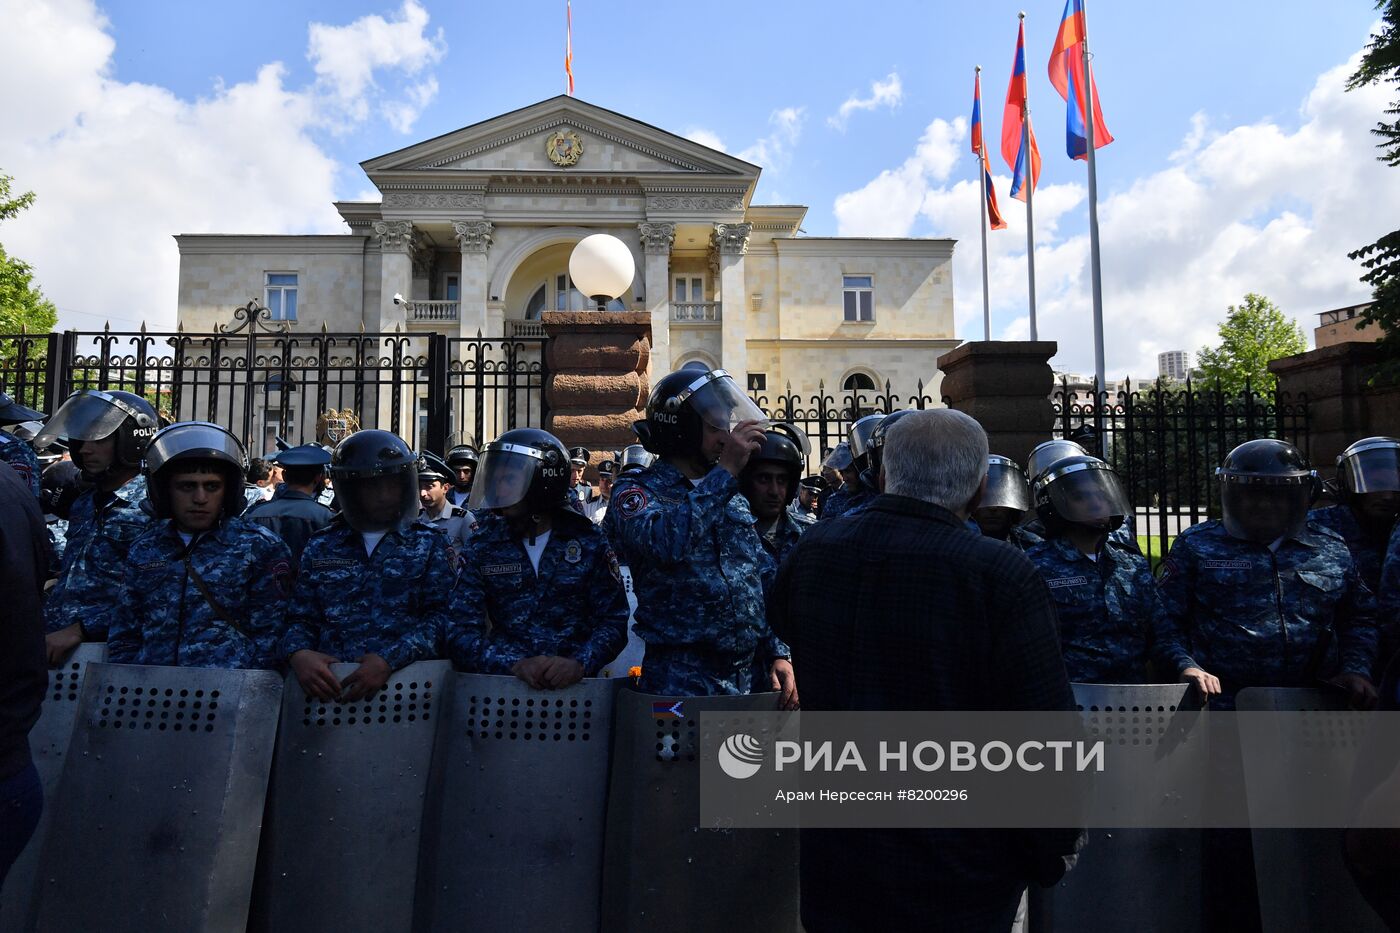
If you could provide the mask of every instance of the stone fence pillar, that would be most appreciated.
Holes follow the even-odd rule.
[[[1382,357],[1374,343],[1348,342],[1322,348],[1269,362],[1269,370],[1278,377],[1278,389],[1295,400],[1305,394],[1308,403],[1309,456],[1313,466],[1329,477],[1337,455],[1354,441],[1371,435],[1400,436],[1400,386],[1373,388],[1368,385]]]
[[[987,432],[991,452],[1011,458],[1023,467],[1031,449],[1050,438],[1054,420],[1052,403],[1053,374],[1048,362],[1058,349],[1054,341],[1022,342],[968,342],[942,355],[937,362],[943,373],[942,392],[950,406],[975,418]]]
[[[568,446],[583,445],[593,453],[587,476],[596,480],[596,465],[611,452],[637,441],[631,423],[642,418],[650,388],[647,373],[650,356],[650,314],[646,312],[543,312],[541,318],[547,341],[545,352],[548,374],[544,392],[549,411],[546,427]]]

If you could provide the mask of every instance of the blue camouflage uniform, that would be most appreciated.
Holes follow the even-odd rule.
[[[1314,509],[1309,512],[1308,519],[1334,531],[1345,541],[1356,563],[1358,571],[1363,581],[1373,594],[1379,595],[1380,590],[1382,566],[1386,552],[1385,544],[1370,538],[1356,518],[1351,508],[1343,503],[1333,506]]]
[[[1007,540],[1026,551],[1031,546],[1047,539],[1048,534],[1043,521],[1032,513],[1032,517],[1027,521],[1014,526]],[[1129,514],[1120,525],[1108,534],[1109,541],[1135,554],[1141,554],[1141,549],[1137,540],[1135,526],[1135,516]]]
[[[1095,560],[1085,555],[1066,538],[1058,537],[1033,544],[1024,551],[1046,582],[1056,606],[1062,654],[1070,680],[1079,683],[1148,683],[1147,669],[1156,630],[1165,625],[1165,612],[1147,559],[1109,540],[1100,547]]]
[[[246,508],[242,517],[271,531],[286,543],[292,555],[294,569],[298,566],[301,555],[313,533],[327,526],[333,518],[333,513],[315,498],[305,493],[283,486],[274,495],[271,499],[258,502]]]
[[[820,520],[827,520],[863,507],[879,494],[858,480],[855,484],[847,483],[830,495],[822,507]]]
[[[143,507],[146,499],[146,478],[139,474],[112,493],[103,494],[100,506],[95,488],[84,491],[71,506],[62,565],[55,585],[49,593],[45,606],[45,628],[49,633],[80,622],[87,640],[105,640],[107,636],[107,618],[114,605],[113,597],[121,587],[123,569],[128,548],[150,523],[152,514]]]
[[[790,657],[790,649],[770,631],[765,615],[762,582],[766,559],[747,501],[740,495],[737,479],[718,466],[694,484],[669,462],[660,460],[647,469],[618,477],[603,526],[632,573],[637,599],[635,631],[646,643],[640,690],[669,695],[734,695],[750,693],[754,657]]]
[[[1312,686],[1320,679],[1346,672],[1371,677],[1377,650],[1376,601],[1361,579],[1344,541],[1332,531],[1309,521],[1301,532],[1282,541],[1275,554],[1268,547],[1230,537],[1219,519],[1191,526],[1177,537],[1160,573],[1159,588],[1169,624],[1162,628],[1158,657],[1163,658],[1165,676],[1174,676],[1193,666],[1220,677],[1227,698],[1245,686]]]
[[[767,533],[757,532],[764,552],[764,591],[765,597],[776,575],[777,569],[800,538],[802,534],[812,522],[802,522],[794,517],[785,508],[779,515],[773,527]]]
[[[568,509],[559,509],[555,517],[536,572],[522,543],[512,539],[506,519],[494,514],[483,515],[462,556],[461,569],[453,598],[454,612],[447,631],[448,654],[459,669],[477,673],[509,674],[515,662],[535,656],[567,657],[580,662],[589,678],[616,657],[626,642],[629,610],[618,562],[603,532],[589,521]]]
[[[1376,592],[1378,607],[1378,624],[1380,632],[1380,644],[1378,650],[1378,672],[1386,667],[1400,650],[1400,522],[1392,531],[1383,559],[1379,585]]]
[[[390,530],[370,555],[366,555],[363,536],[339,518],[312,536],[304,552],[289,609],[280,654],[283,659],[302,649],[317,650],[345,662],[355,662],[368,653],[378,654],[395,670],[415,661],[437,656],[437,644],[448,623],[453,568],[446,537],[421,521],[415,521],[405,530]]]
[[[242,518],[231,518],[186,545],[171,519],[153,521],[129,548],[108,636],[109,662],[218,668],[271,669],[279,663],[277,648],[292,580],[290,551],[285,543],[269,530]],[[219,605],[212,606],[187,570],[186,559]]]
[[[29,443],[5,431],[0,430],[0,462],[7,462],[28,486],[36,499],[41,496],[41,467],[35,452]]]

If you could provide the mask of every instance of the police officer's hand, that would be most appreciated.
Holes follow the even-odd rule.
[[[725,440],[719,460],[719,465],[736,477],[742,472],[751,455],[761,448],[764,437],[764,431],[761,422],[749,420],[741,422],[731,430]]]
[[[523,659],[512,665],[511,672],[533,689],[545,689],[543,676],[552,658],[544,656],[537,656]]]
[[[333,656],[312,650],[304,649],[293,653],[289,659],[289,663],[303,690],[309,695],[325,701],[333,701],[339,697],[342,687],[329,665],[339,661]]]
[[[574,659],[563,657],[552,657],[548,659],[541,677],[541,681],[547,688],[556,689],[561,689],[580,682],[584,676],[584,668],[582,664]]]
[[[1223,691],[1218,677],[1199,668],[1191,667],[1182,671],[1181,676],[1183,682],[1193,683],[1200,692],[1206,696],[1218,695]]]
[[[782,710],[799,710],[799,701],[794,670],[790,660],[785,658],[778,658],[772,664],[770,670],[770,686],[772,690],[781,692],[780,700]]]
[[[69,626],[46,635],[45,639],[48,664],[52,667],[58,667],[68,655],[73,650],[82,642],[82,632],[80,623],[75,623]]]
[[[392,668],[379,654],[367,653],[360,660],[359,666],[341,682],[345,692],[344,699],[349,702],[355,702],[368,696],[383,687],[393,672]]]
[[[1350,673],[1343,673],[1332,679],[1331,683],[1347,691],[1353,708],[1364,710],[1374,709],[1378,702],[1378,694],[1374,686],[1369,679],[1358,674]]]

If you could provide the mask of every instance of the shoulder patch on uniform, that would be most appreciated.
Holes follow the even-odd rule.
[[[577,564],[582,558],[582,546],[578,540],[571,540],[566,544],[564,557],[566,561],[571,564]]]
[[[650,503],[646,491],[639,487],[632,487],[623,492],[618,501],[617,508],[624,517],[631,517],[645,508]]]

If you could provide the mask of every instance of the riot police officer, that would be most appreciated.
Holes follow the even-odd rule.
[[[535,689],[559,689],[594,675],[617,655],[627,640],[628,605],[617,560],[602,530],[568,506],[570,457],[559,439],[541,429],[525,428],[508,431],[486,446],[470,503],[478,516],[478,529],[466,546],[454,599],[455,610],[446,637],[450,657],[459,669],[480,673],[513,674]]]
[[[345,437],[334,450],[329,470],[342,511],[330,525],[313,535],[304,552],[280,650],[309,695],[332,700],[343,692],[348,700],[357,700],[381,688],[393,671],[415,661],[432,657],[448,619],[451,588],[441,581],[453,573],[451,553],[444,535],[418,519],[418,458],[403,440],[386,430],[362,430]],[[359,667],[341,683],[328,665],[342,659],[358,661]]]
[[[1168,617],[1161,654],[1170,667],[1165,673],[1192,681],[1207,694],[1224,694],[1228,705],[1239,688],[1247,686],[1309,686],[1325,680],[1346,689],[1356,705],[1369,705],[1376,697],[1370,679],[1378,646],[1374,603],[1341,536],[1306,517],[1321,483],[1297,448],[1281,440],[1260,438],[1234,448],[1217,471],[1223,518],[1191,526],[1178,536],[1161,570],[1159,585]]]
[[[448,497],[451,470],[443,460],[430,452],[424,452],[419,455],[418,471],[420,519],[446,535],[454,558],[454,566],[472,532],[475,522],[474,516],[466,508],[453,504]]]
[[[1057,608],[1062,655],[1070,681],[1085,683],[1148,683],[1147,667],[1156,629],[1166,624],[1161,602],[1147,559],[1113,540],[1110,535],[1132,509],[1116,474],[1100,459],[1084,455],[1062,458],[1040,475],[1033,487],[1037,513],[1046,531],[1045,539],[1028,547],[1025,553],[1045,580]]]
[[[38,458],[32,445],[10,431],[0,430],[0,462],[8,463],[32,491],[36,498],[41,497],[41,470]],[[21,405],[0,389],[0,429],[27,422],[40,421],[45,417],[42,413]]]
[[[273,532],[286,542],[292,554],[294,569],[299,566],[301,555],[312,534],[330,523],[334,514],[318,500],[326,485],[326,469],[331,460],[329,451],[317,444],[305,444],[280,451],[274,456],[283,470],[284,482],[270,500],[254,503],[245,510],[243,517]]]
[[[971,518],[984,536],[1006,541],[1012,539],[1012,535],[1031,507],[1030,489],[1025,474],[1013,459],[991,453],[988,459],[987,483],[983,495]]]
[[[109,627],[109,660],[116,663],[228,668],[273,668],[277,662],[276,647],[291,586],[291,554],[286,544],[271,531],[238,516],[243,509],[242,480],[247,461],[241,444],[226,429],[207,422],[179,422],[158,432],[144,454],[149,497],[155,519],[130,546]]]
[[[850,466],[840,470],[844,484],[822,505],[822,520],[838,517],[854,507],[861,506],[878,495],[879,490],[866,481],[871,466],[870,451],[870,440],[876,429],[886,416],[882,414],[871,414],[856,420],[848,430],[848,444],[852,461]]]
[[[148,401],[130,392],[87,389],[72,394],[46,423],[34,444],[45,448],[58,439],[67,442],[73,461],[92,488],[78,496],[69,509],[67,544],[56,585],[50,592],[45,608],[49,662],[55,665],[82,640],[104,641],[107,636],[105,618],[121,582],[120,575],[129,545],[145,527],[150,517],[140,507],[146,496],[146,481],[139,468],[147,445],[158,429],[158,416]]]
[[[606,530],[631,569],[638,601],[635,631],[646,643],[640,688],[647,692],[674,695],[744,694],[751,690],[751,666],[757,652],[776,658],[771,672],[783,685],[787,703],[795,702],[795,683],[787,649],[770,631],[765,617],[761,581],[764,553],[747,502],[739,494],[738,476],[763,441],[764,415],[723,370],[703,371],[688,369],[669,374],[656,382],[646,405],[646,418],[633,426],[646,449],[660,458],[648,469],[619,477],[605,521]]]
[[[461,444],[453,447],[447,452],[446,462],[451,471],[452,488],[447,495],[453,504],[466,510],[478,462],[478,451],[471,445]]]
[[[779,565],[800,536],[805,526],[790,515],[787,506],[795,494],[803,466],[810,451],[809,441],[801,430],[790,424],[774,423],[764,433],[762,445],[749,459],[739,477],[740,490],[755,518],[754,526],[770,560],[765,575],[765,584],[770,583]]]
[[[1095,456],[1074,440],[1062,439],[1053,439],[1035,446],[1028,456],[1026,473],[1032,485],[1053,465],[1068,457],[1081,456]],[[1013,528],[1008,540],[1025,550],[1046,537],[1044,525],[1038,516],[1033,516],[1027,521]],[[1122,523],[1110,532],[1110,537],[1118,544],[1136,553],[1142,554],[1137,540],[1134,515],[1128,514]],[[1075,432],[1079,438],[1094,440],[1091,428],[1088,435],[1082,430]]]
[[[1308,518],[1333,530],[1345,540],[1356,562],[1363,581],[1373,593],[1380,594],[1381,569],[1391,532],[1400,513],[1400,439],[1385,437],[1369,437],[1350,445],[1337,458],[1337,505],[1314,509]]]

